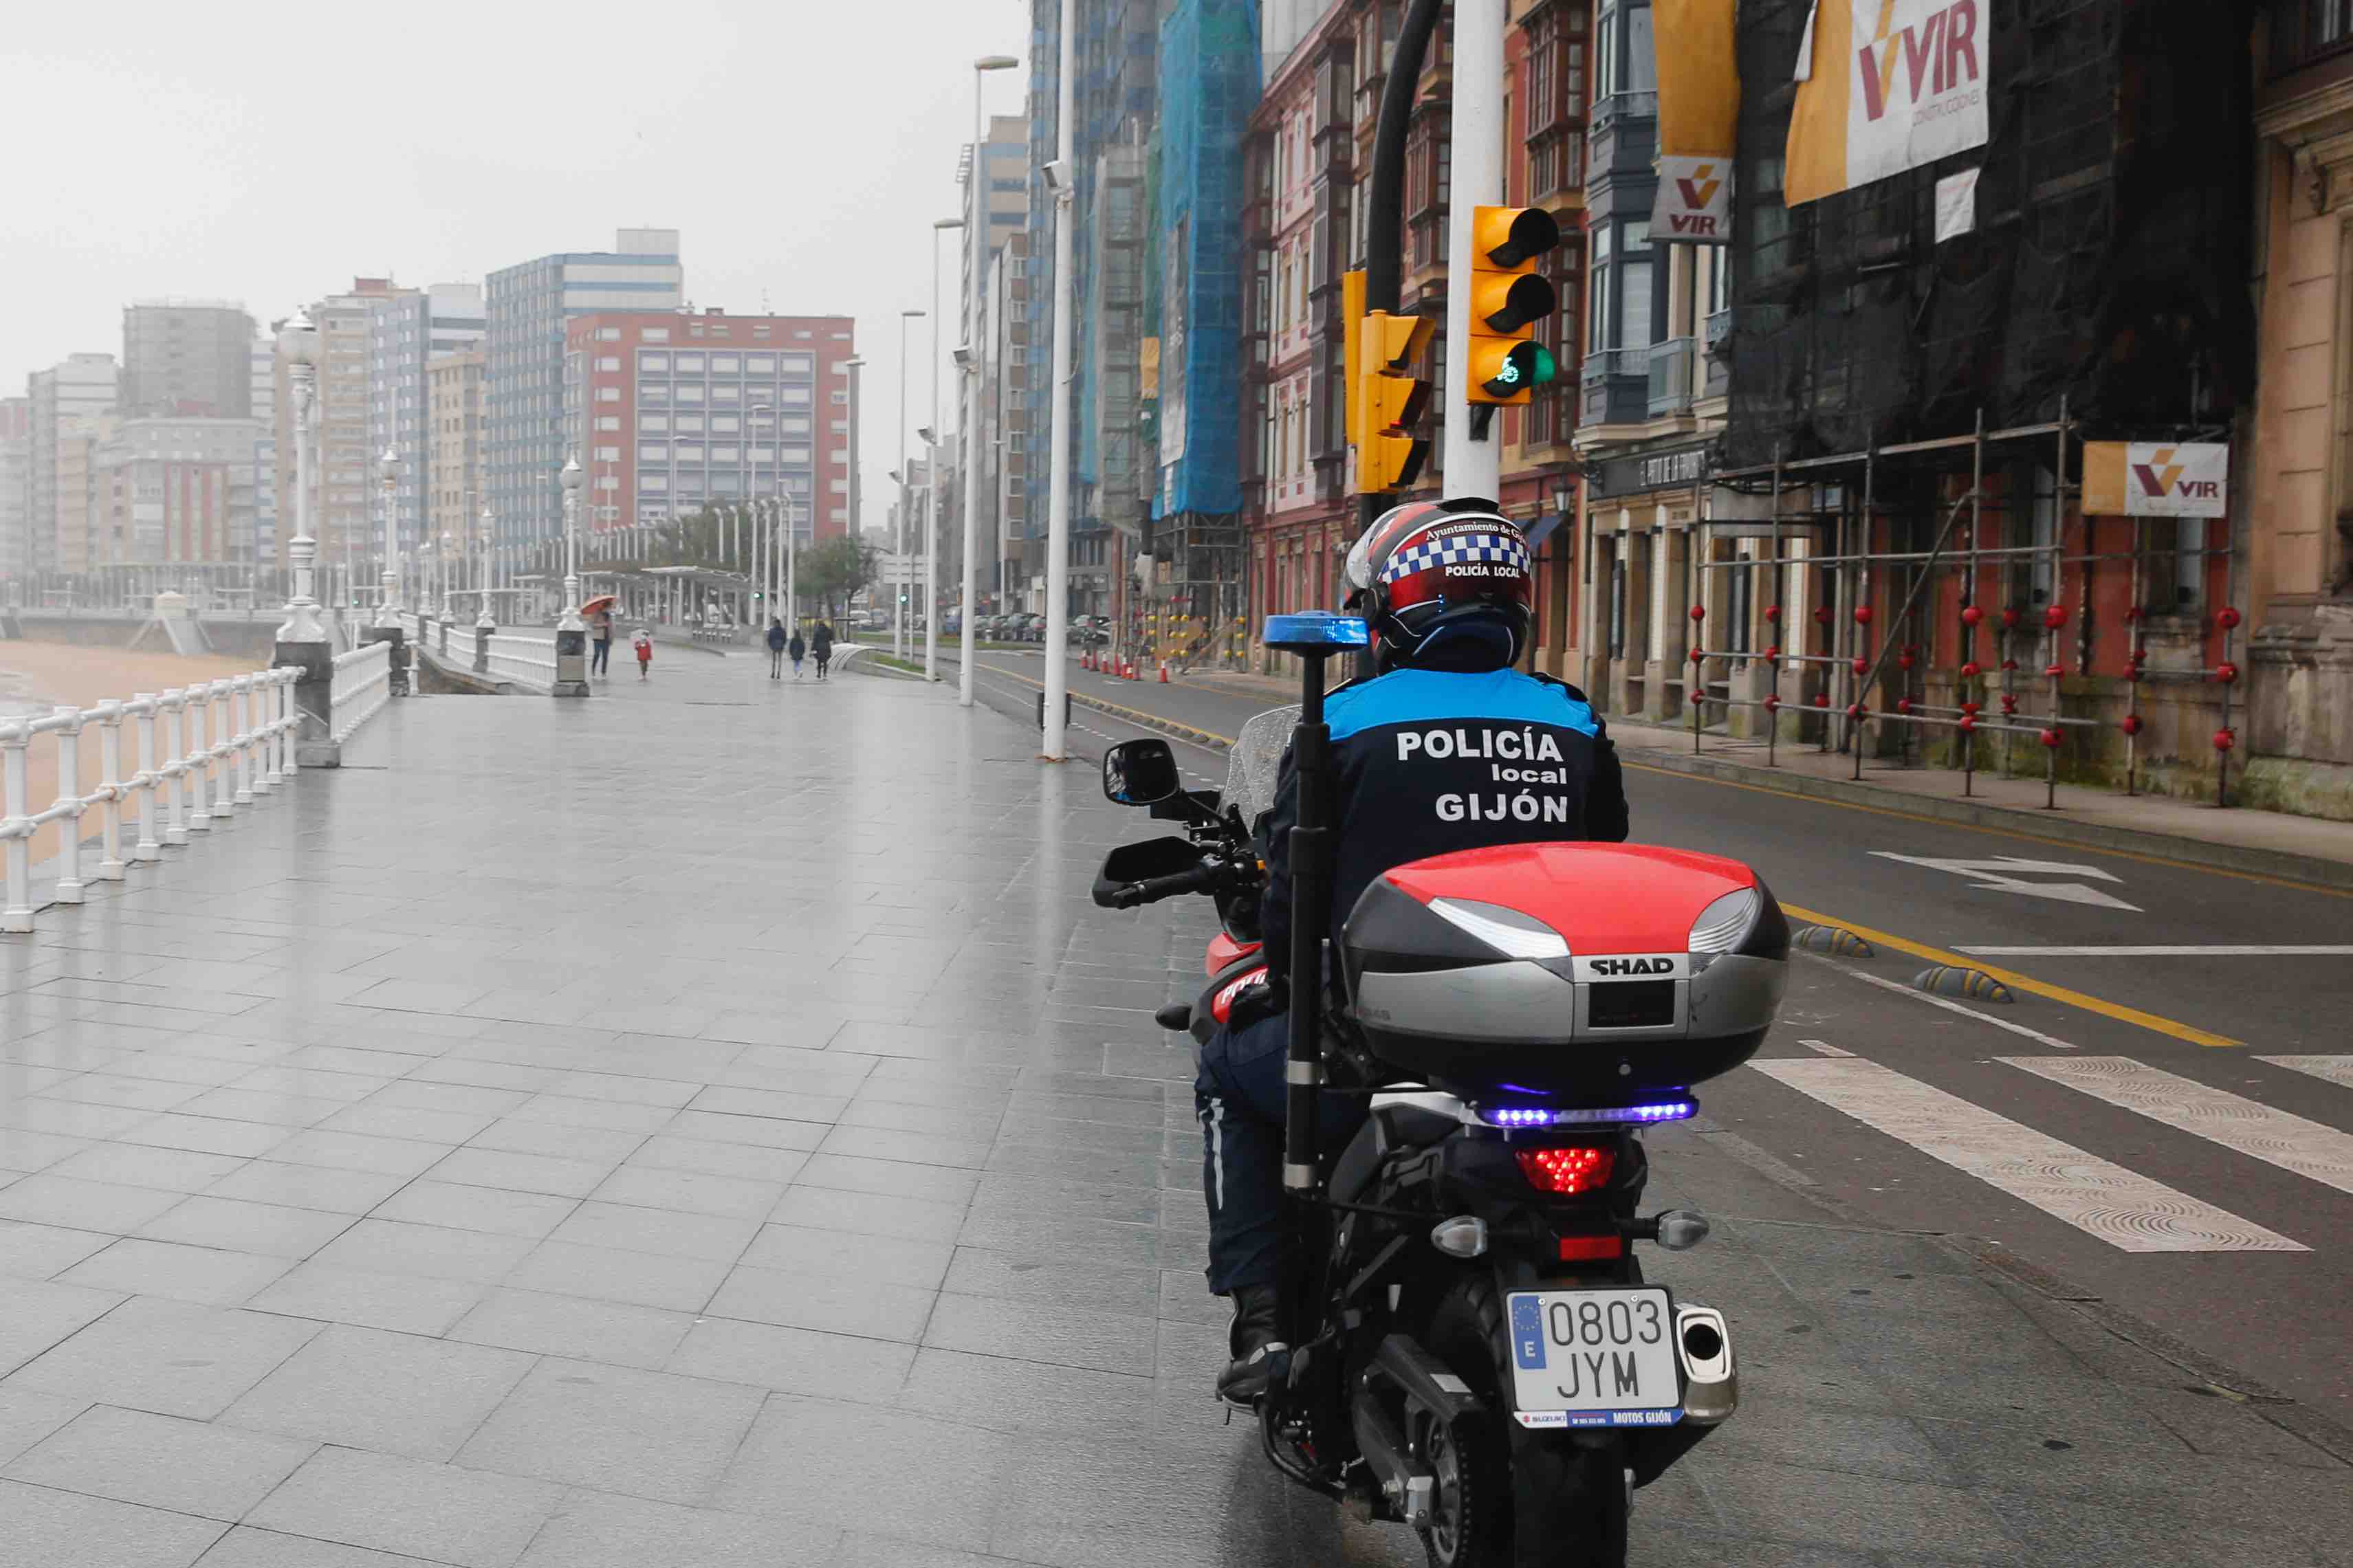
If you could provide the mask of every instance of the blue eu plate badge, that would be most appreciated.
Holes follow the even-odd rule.
[[[1542,1371],[1546,1365],[1546,1339],[1542,1324],[1542,1308],[1538,1297],[1521,1293],[1512,1298],[1510,1312],[1514,1356],[1519,1368],[1532,1372]]]

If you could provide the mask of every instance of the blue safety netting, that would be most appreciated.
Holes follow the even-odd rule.
[[[1261,95],[1256,0],[1179,0],[1161,26],[1158,173],[1159,301],[1161,346],[1159,433],[1161,481],[1152,508],[1155,518],[1234,515],[1240,510],[1241,360],[1246,253],[1240,224],[1247,201],[1242,148],[1248,120]]]

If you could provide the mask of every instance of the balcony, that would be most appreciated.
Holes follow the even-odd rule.
[[[1653,91],[1610,94],[1595,103],[1589,121],[1586,183],[1589,192],[1614,180],[1653,178],[1656,135],[1657,96]]]
[[[1650,350],[1647,375],[1649,417],[1655,419],[1689,416],[1693,401],[1694,363],[1697,356],[1695,340],[1687,336],[1667,340]]]
[[[1580,426],[1643,424],[1649,416],[1651,348],[1595,352],[1583,361],[1580,372]]]

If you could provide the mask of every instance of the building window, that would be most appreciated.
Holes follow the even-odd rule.
[[[597,358],[596,362],[596,368],[598,372],[616,373],[621,369],[621,361],[617,355],[604,355]]]
[[[706,355],[697,353],[681,353],[676,356],[676,370],[681,374],[701,375],[704,374]]]
[[[776,368],[776,356],[772,354],[753,354],[746,357],[745,367],[749,374],[762,376],[774,375]]]
[[[670,371],[671,356],[666,352],[641,352],[638,356],[638,366],[641,373],[656,373],[666,374]]]
[[[710,363],[712,374],[741,374],[742,357],[734,354],[714,355]]]
[[[596,400],[601,403],[615,403],[620,400],[620,390],[617,387],[609,387],[596,388]]]
[[[670,417],[665,414],[649,414],[642,417],[639,423],[641,431],[648,433],[666,433],[670,427]]]
[[[620,458],[620,447],[615,444],[607,446],[598,446],[594,448],[594,461],[612,462],[618,461]]]
[[[603,327],[596,330],[595,334],[596,340],[601,342],[618,342],[622,334],[618,327]]]
[[[670,341],[670,330],[666,327],[647,327],[640,331],[640,341],[648,342],[666,342]]]
[[[667,447],[660,444],[646,444],[639,447],[638,455],[639,462],[649,464],[666,464],[669,457]]]

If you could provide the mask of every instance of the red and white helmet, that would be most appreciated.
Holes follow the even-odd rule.
[[[1518,524],[1493,510],[1449,510],[1441,503],[1414,500],[1393,509],[1377,520],[1354,546],[1347,560],[1348,580],[1365,595],[1364,609],[1375,640],[1377,670],[1425,665],[1469,670],[1504,668],[1518,661],[1532,626],[1533,580],[1530,552]]]

